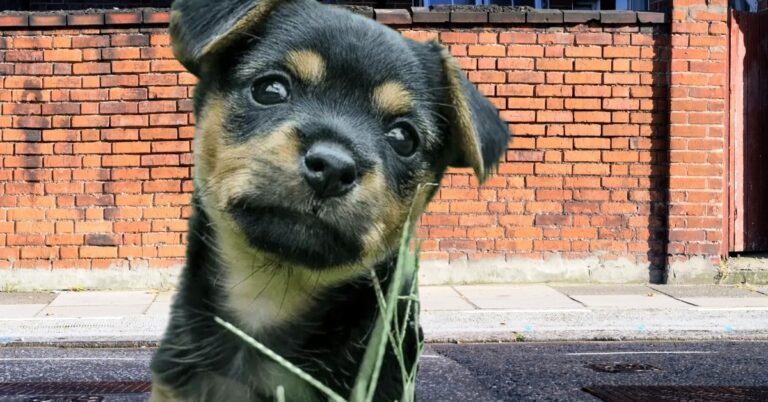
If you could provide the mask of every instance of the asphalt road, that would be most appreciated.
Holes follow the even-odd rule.
[[[660,342],[656,343],[614,342],[474,344],[432,344],[425,350],[417,391],[419,401],[596,401],[600,400],[581,390],[585,386],[616,384],[651,385],[709,385],[768,386],[768,342],[720,342]],[[151,348],[125,349],[30,348],[0,347],[0,383],[35,382],[148,381],[150,376],[147,366],[153,352]],[[609,373],[594,371],[588,364],[600,368],[620,368],[625,365],[646,370],[632,373]],[[105,401],[145,401],[146,394],[107,397]],[[23,399],[0,395],[0,401],[18,401]]]

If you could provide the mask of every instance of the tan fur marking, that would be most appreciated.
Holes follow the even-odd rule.
[[[316,85],[324,79],[326,72],[326,64],[322,56],[314,51],[305,49],[303,50],[297,50],[288,52],[285,59],[285,66],[298,78],[307,83]]]
[[[485,177],[484,165],[476,131],[472,122],[471,112],[464,94],[460,79],[458,74],[463,74],[453,58],[450,54],[447,49],[443,47],[441,53],[443,67],[448,85],[448,92],[455,111],[454,130],[455,139],[457,146],[461,148],[464,153],[465,162],[474,169],[475,175],[482,181]]]
[[[207,179],[216,168],[217,164],[219,143],[222,136],[224,135],[222,126],[224,118],[225,109],[223,100],[216,96],[211,96],[206,105],[197,125],[197,131],[195,135],[195,152],[196,156],[195,167],[195,175],[197,179]]]
[[[413,100],[410,93],[403,84],[395,81],[388,81],[374,88],[372,96],[372,101],[375,107],[382,113],[389,115],[399,115],[409,112],[413,107]]]

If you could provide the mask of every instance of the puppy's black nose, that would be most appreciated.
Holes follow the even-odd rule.
[[[343,196],[355,186],[357,179],[357,167],[352,155],[342,146],[327,142],[317,142],[311,146],[304,156],[301,171],[306,181],[319,197],[326,198]]]

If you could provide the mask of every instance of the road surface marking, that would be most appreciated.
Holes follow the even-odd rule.
[[[624,355],[647,354],[713,354],[718,352],[708,351],[617,351],[615,352],[579,352],[565,353],[566,355],[573,356],[605,355]]]
[[[151,356],[148,356],[144,358],[126,358],[104,357],[80,357],[58,358],[0,358],[0,362],[29,361],[95,361],[99,360],[118,361],[145,361],[151,359]]]
[[[460,313],[475,313],[473,314],[482,313],[571,313],[575,312],[582,313],[589,313],[593,311],[586,309],[484,309],[482,310],[465,310]]]

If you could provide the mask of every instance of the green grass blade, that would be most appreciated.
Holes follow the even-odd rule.
[[[410,245],[413,238],[415,224],[414,220],[413,207],[411,207],[404,226],[404,230],[399,247],[397,264],[391,278],[386,296],[382,295],[381,287],[376,288],[378,298],[384,300],[384,307],[380,306],[380,312],[363,358],[350,398],[350,402],[372,402],[388,341],[393,345],[397,357],[402,368],[404,368],[404,361],[401,349],[390,332],[397,309],[404,278],[414,278],[418,259],[418,254],[410,252]],[[417,193],[421,191],[423,187],[419,186]],[[401,328],[398,324],[398,330],[406,330]],[[374,281],[378,280],[374,273]],[[406,399],[412,399],[409,395]]]
[[[317,380],[312,376],[279,355],[270,349],[233,325],[219,317],[213,317],[216,322],[239,337],[252,346],[279,364],[323,393],[333,402],[346,402],[346,399],[341,396],[331,389]]]

